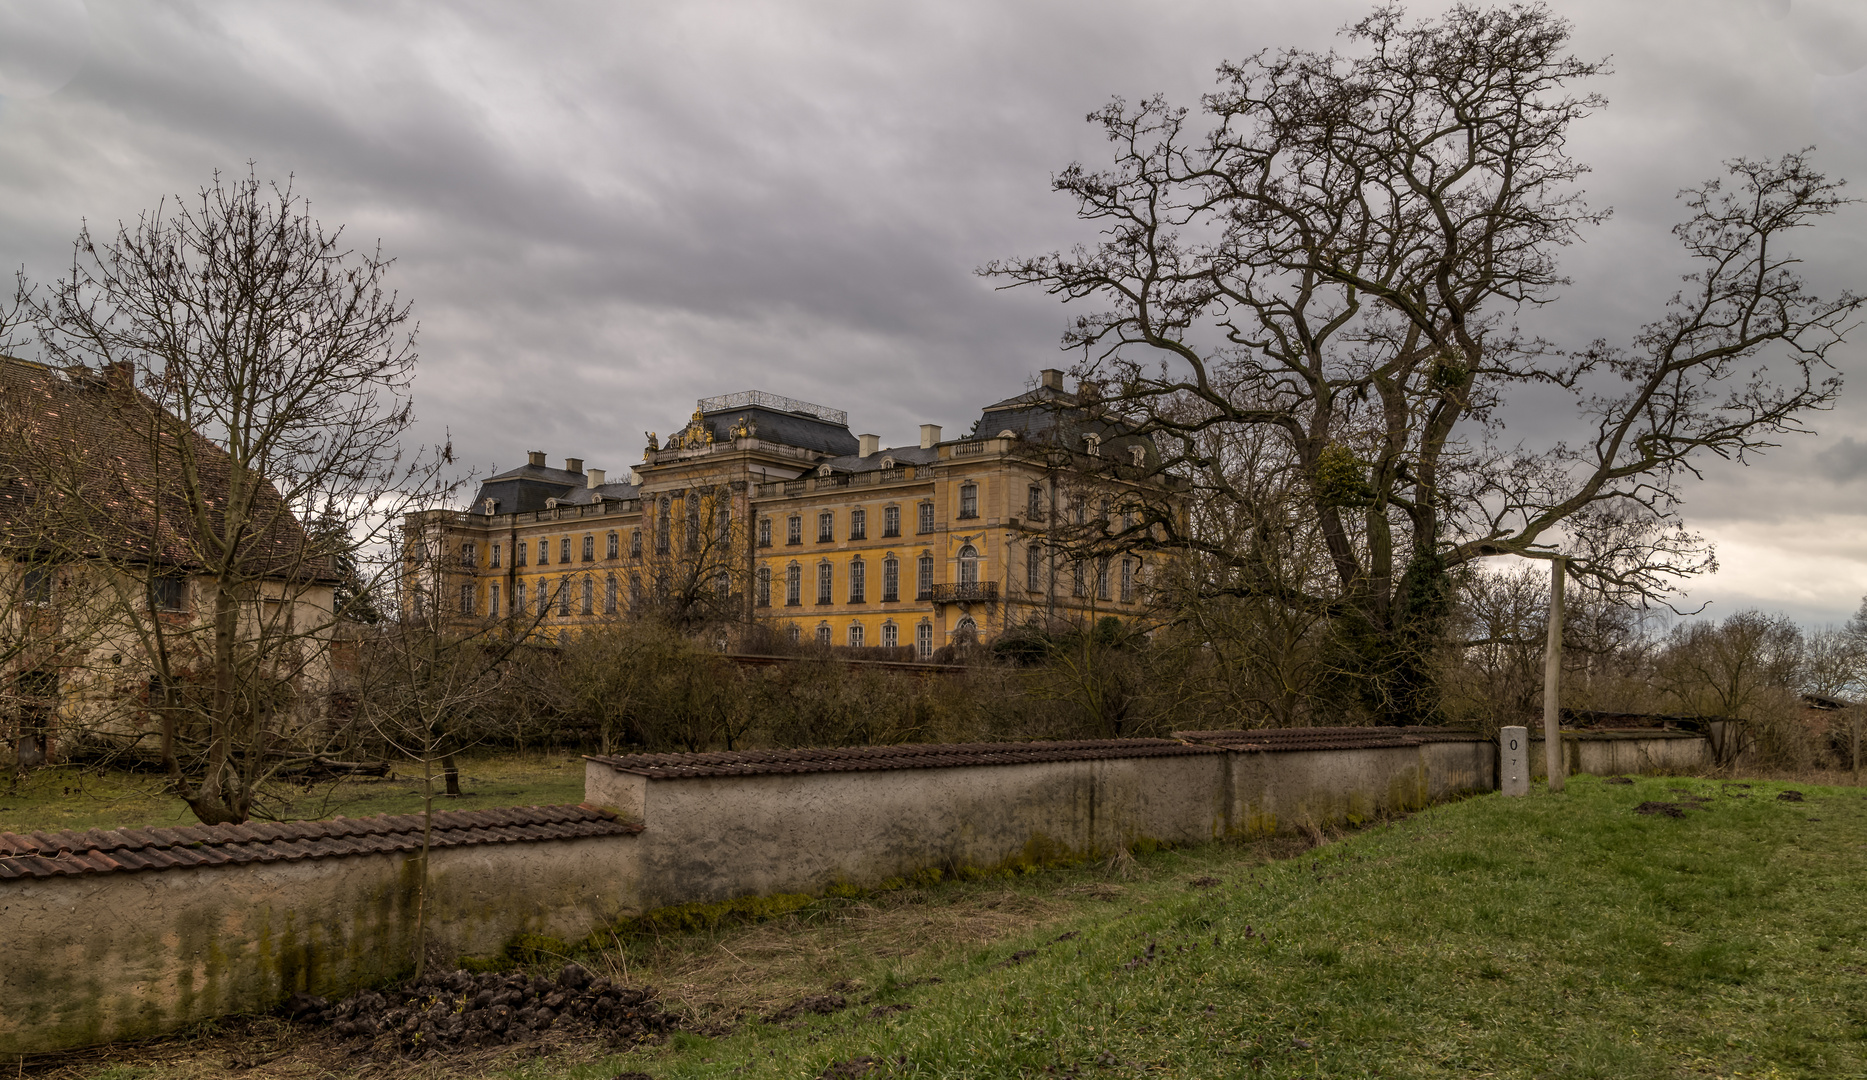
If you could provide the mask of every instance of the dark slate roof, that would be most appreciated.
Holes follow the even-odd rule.
[[[0,530],[13,548],[49,550],[66,557],[93,558],[190,570],[202,570],[202,541],[190,513],[182,470],[191,457],[212,516],[223,512],[233,460],[211,440],[186,428],[182,421],[137,387],[127,365],[121,378],[83,368],[64,370],[0,355],[0,511]],[[264,481],[254,490],[248,525],[251,565],[299,581],[335,581],[329,559],[317,553],[304,528],[273,484]]]
[[[533,512],[543,510],[548,499],[560,498],[587,484],[585,474],[543,466],[527,464],[487,478],[482,483],[468,510],[478,512],[488,497],[496,500],[496,512],[501,514]]]
[[[572,489],[568,494],[558,497],[560,504],[581,505],[595,504],[600,500],[609,501],[638,498],[640,489],[634,485],[623,483],[606,483],[593,489],[587,486]]]
[[[703,417],[716,440],[724,441],[731,438],[729,432],[743,417],[753,425],[755,438],[830,455],[851,455],[859,449],[859,442],[846,425],[839,425],[809,414],[785,412],[759,406],[704,412]]]
[[[1066,761],[1164,757],[1217,753],[1218,748],[1169,739],[1113,739],[1051,742],[899,745],[893,746],[594,756],[588,758],[620,771],[656,779],[991,766]]]
[[[418,850],[422,843],[424,816],[415,814],[303,822],[0,834],[0,882],[19,879],[297,860]],[[641,832],[641,824],[619,820],[611,811],[580,805],[439,812],[433,815],[432,848],[621,835]]]
[[[889,448],[865,457],[852,454],[831,458],[826,463],[837,473],[863,473],[883,470],[885,460],[892,460],[897,467],[932,463],[937,460],[937,448],[924,448],[916,447]]]
[[[1430,742],[1460,742],[1485,741],[1482,734],[1472,729],[1436,727],[1312,727],[1302,728],[1175,732],[1176,738],[1229,750],[1248,752],[1280,752],[1414,747]]]

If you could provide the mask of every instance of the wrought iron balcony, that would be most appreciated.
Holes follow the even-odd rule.
[[[938,584],[934,586],[932,599],[939,603],[962,602],[978,602],[995,603],[999,597],[999,587],[996,581]]]

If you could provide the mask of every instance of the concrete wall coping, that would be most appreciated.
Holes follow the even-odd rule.
[[[1177,739],[1115,739],[1043,742],[950,744],[909,744],[890,746],[586,756],[586,760],[626,773],[658,780],[672,780],[714,777],[972,767],[1089,760],[1147,758],[1224,753],[1221,748]]]

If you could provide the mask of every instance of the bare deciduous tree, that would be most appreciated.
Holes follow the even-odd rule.
[[[1162,449],[1160,469],[1191,480],[1188,499],[1249,505],[1239,472],[1207,440],[1212,429],[1255,431],[1305,483],[1302,524],[1325,551],[1332,580],[1301,598],[1324,612],[1357,662],[1370,711],[1392,723],[1425,720],[1436,711],[1429,659],[1445,631],[1453,569],[1497,554],[1546,557],[1561,543],[1578,580],[1621,596],[1658,597],[1709,562],[1704,546],[1679,525],[1680,483],[1709,458],[1744,459],[1831,403],[1838,388],[1826,359],[1863,301],[1850,293],[1823,300],[1805,286],[1784,241],[1846,202],[1804,154],[1731,162],[1730,175],[1684,192],[1689,218],[1674,231],[1696,266],[1665,312],[1623,348],[1603,343],[1568,353],[1516,330],[1512,313],[1552,301],[1563,284],[1555,256],[1605,215],[1586,206],[1575,182],[1587,168],[1568,154],[1570,127],[1604,102],[1570,89],[1604,67],[1567,54],[1569,27],[1539,4],[1493,9],[1458,6],[1436,20],[1407,23],[1397,7],[1382,8],[1345,31],[1353,55],[1290,50],[1226,65],[1205,104],[1207,131],[1167,101],[1114,102],[1091,116],[1115,148],[1112,168],[1068,167],[1054,183],[1102,233],[1093,246],[990,264],[982,273],[1096,305],[1065,336],[1107,388],[1107,408]],[[1500,410],[1513,390],[1542,384],[1575,394],[1579,437],[1536,450],[1502,443]],[[1237,571],[1219,589],[1246,595],[1287,595],[1293,582],[1265,572],[1252,544],[1186,527],[1163,511],[1149,521],[1187,549]]]
[[[331,630],[373,591],[354,581],[331,603],[341,555],[384,547],[403,510],[436,498],[446,451],[409,458],[401,445],[413,419],[408,393],[416,357],[410,305],[385,289],[390,263],[379,251],[358,251],[311,217],[307,203],[288,186],[266,185],[250,174],[235,181],[218,176],[192,201],[164,202],[105,241],[82,230],[67,274],[33,303],[40,343],[53,362],[104,371],[125,384],[120,421],[140,431],[155,462],[150,485],[126,495],[181,553],[174,559],[209,582],[205,620],[169,619],[147,591],[120,604],[157,671],[164,756],[177,791],[204,823],[244,821],[252,812],[255,792],[320,705],[311,699]],[[185,731],[200,730],[199,754],[185,753]],[[174,569],[151,563],[151,587]]]

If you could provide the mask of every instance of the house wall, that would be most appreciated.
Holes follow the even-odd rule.
[[[1631,774],[1652,775],[1695,772],[1713,768],[1716,763],[1712,740],[1698,733],[1649,731],[1645,732],[1600,732],[1564,733],[1563,738],[1563,762],[1568,774],[1613,775]],[[1547,759],[1541,734],[1533,731],[1528,752],[1532,779],[1547,778]]]
[[[332,996],[404,975],[414,964],[418,863],[410,852],[0,881],[0,1054],[36,1053],[156,1035],[222,1015],[270,1009],[296,991]],[[431,853],[429,945],[437,957],[496,953],[519,932],[573,938],[638,907],[634,835],[437,849]]]

